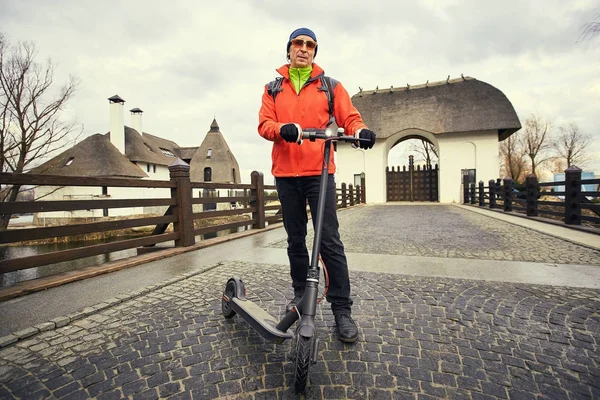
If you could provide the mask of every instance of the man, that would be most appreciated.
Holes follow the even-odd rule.
[[[304,292],[309,264],[309,257],[306,245],[307,225],[306,200],[314,216],[318,205],[319,185],[323,159],[323,141],[302,141],[302,128],[313,128],[323,129],[330,124],[329,105],[327,92],[322,86],[321,77],[324,73],[323,69],[313,62],[318,50],[317,38],[312,30],[300,27],[291,34],[287,43],[287,58],[289,63],[276,70],[284,77],[275,97],[271,86],[266,84],[262,99],[262,105],[260,110],[258,131],[261,136],[272,142],[272,172],[276,179],[276,186],[281,204],[284,224],[288,238],[288,249],[294,298],[288,306],[287,311],[299,302]],[[351,343],[357,340],[358,330],[351,316],[352,303],[347,262],[340,236],[336,211],[335,166],[334,157],[331,157],[320,252],[330,278],[327,299],[334,315],[339,339],[343,342]],[[372,148],[375,143],[376,135],[367,128],[343,86],[338,82],[331,80],[333,92],[333,115],[339,127],[344,127],[345,133],[371,141],[358,143],[362,149]]]

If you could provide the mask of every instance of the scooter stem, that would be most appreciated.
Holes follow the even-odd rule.
[[[328,171],[331,147],[331,140],[325,140],[324,145],[325,146],[322,173],[321,175],[319,196],[317,210],[314,239],[312,253],[310,269],[318,269],[318,264],[322,231],[322,225],[324,217],[325,202],[327,195]]]

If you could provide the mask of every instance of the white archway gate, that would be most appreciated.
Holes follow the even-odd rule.
[[[439,152],[439,174],[438,179],[439,201],[443,203],[460,202],[462,197],[461,182],[462,170],[474,170],[477,181],[495,179],[499,172],[499,149],[498,142],[504,140],[522,127],[511,103],[501,91],[491,85],[473,78],[463,76],[459,78],[398,88],[363,90],[351,97],[352,101],[368,127],[378,135],[375,147],[360,154],[349,146],[339,146],[336,156],[338,168],[337,182],[353,182],[355,174],[366,173],[366,203],[385,203],[387,198],[386,168],[389,150],[404,137],[412,135],[423,137],[435,145]]]

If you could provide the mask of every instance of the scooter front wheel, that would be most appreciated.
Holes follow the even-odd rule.
[[[311,363],[311,359],[315,342],[314,338],[310,338],[298,335],[296,340],[295,359],[295,365],[294,388],[297,393],[304,393],[307,384],[309,372],[309,367]]]
[[[222,312],[225,318],[231,318],[237,314],[232,308],[230,304],[230,300],[234,298],[236,294],[236,284],[234,280],[231,280],[227,282],[222,298]]]

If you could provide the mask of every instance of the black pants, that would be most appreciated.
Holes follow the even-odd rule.
[[[295,294],[299,294],[304,291],[309,263],[309,255],[306,245],[307,225],[308,219],[306,209],[306,201],[308,200],[313,222],[313,229],[316,220],[320,181],[320,176],[313,176],[309,177],[287,178],[276,178],[276,185],[282,209],[284,226],[288,237],[288,255],[290,263],[292,282]],[[333,313],[350,313],[352,302],[350,295],[350,286],[347,262],[342,241],[339,234],[339,226],[336,211],[336,192],[334,176],[329,174],[323,222],[320,253],[328,272],[330,282],[327,297],[328,302],[330,302]]]

